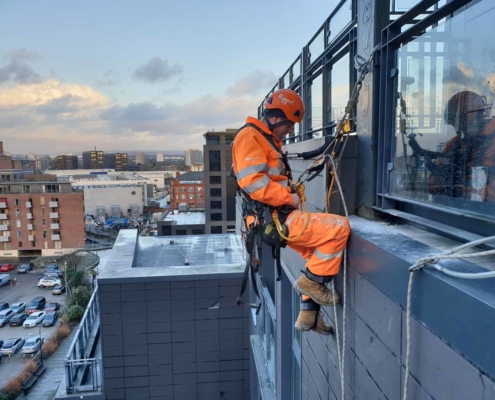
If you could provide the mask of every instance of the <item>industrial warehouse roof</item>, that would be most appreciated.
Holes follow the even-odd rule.
[[[152,282],[159,278],[170,280],[181,280],[190,275],[206,275],[213,279],[217,275],[231,274],[235,278],[244,271],[245,262],[240,235],[230,234],[177,236],[137,237],[137,230],[129,229],[120,231],[111,253],[106,263],[99,268],[98,282],[103,284],[114,283],[119,283],[121,279],[127,283],[129,278],[136,278],[136,281],[142,281]]]
[[[163,218],[163,222],[171,221],[173,225],[205,225],[205,213],[194,212],[196,213],[186,212],[188,213],[180,213],[176,214],[170,213]]]

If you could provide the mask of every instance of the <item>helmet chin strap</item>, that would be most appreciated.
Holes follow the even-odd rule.
[[[292,124],[292,121],[285,119],[274,124],[271,123],[268,116],[267,109],[263,110],[263,116],[266,123],[269,129],[273,132],[274,129],[280,126],[291,124]]]

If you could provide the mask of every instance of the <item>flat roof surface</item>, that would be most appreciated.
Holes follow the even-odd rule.
[[[242,242],[240,236],[235,234],[225,234],[178,236],[137,237],[137,230],[133,229],[121,230],[105,265],[99,265],[98,283],[118,283],[135,277],[137,281],[147,281],[151,282],[161,277],[167,280],[183,280],[185,276],[196,275],[206,275],[213,279],[221,275],[228,274],[239,277],[243,273],[245,265]],[[187,257],[188,265],[184,265]]]
[[[182,213],[176,214],[170,213],[161,221],[172,221],[174,225],[196,225],[205,224],[205,213]]]

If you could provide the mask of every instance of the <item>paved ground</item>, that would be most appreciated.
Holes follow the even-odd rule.
[[[27,397],[30,400],[47,400],[52,399],[61,383],[65,378],[65,371],[64,366],[65,358],[78,327],[76,325],[73,329],[69,337],[64,340],[64,341],[57,351],[48,359],[44,363],[48,369],[37,382]],[[17,398],[19,399],[27,398],[21,394]]]
[[[62,304],[62,310],[65,306],[66,296],[55,296],[51,294],[51,289],[41,289],[36,286],[38,277],[41,273],[39,269],[25,274],[10,273],[12,279],[16,277],[17,283],[13,286],[4,286],[0,287],[0,302],[7,302],[10,304],[18,302],[30,302],[34,297],[42,295],[45,296],[47,303],[54,301]],[[27,359],[23,359],[21,352],[9,358],[4,356],[0,366],[0,388],[4,385],[9,378],[22,370]],[[40,328],[27,328],[6,326],[0,329],[0,340],[6,340],[10,338],[19,337],[25,338],[40,334]],[[53,327],[41,327],[41,337],[48,338],[55,328]]]

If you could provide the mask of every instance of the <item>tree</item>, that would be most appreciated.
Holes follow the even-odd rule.
[[[73,305],[68,308],[66,313],[67,317],[70,322],[79,321],[81,320],[84,314],[84,308],[78,305]]]
[[[81,307],[84,309],[86,308],[91,298],[92,293],[85,287],[81,286],[79,287],[78,287],[73,290],[72,295],[70,299],[69,307],[72,306],[76,305]]]

